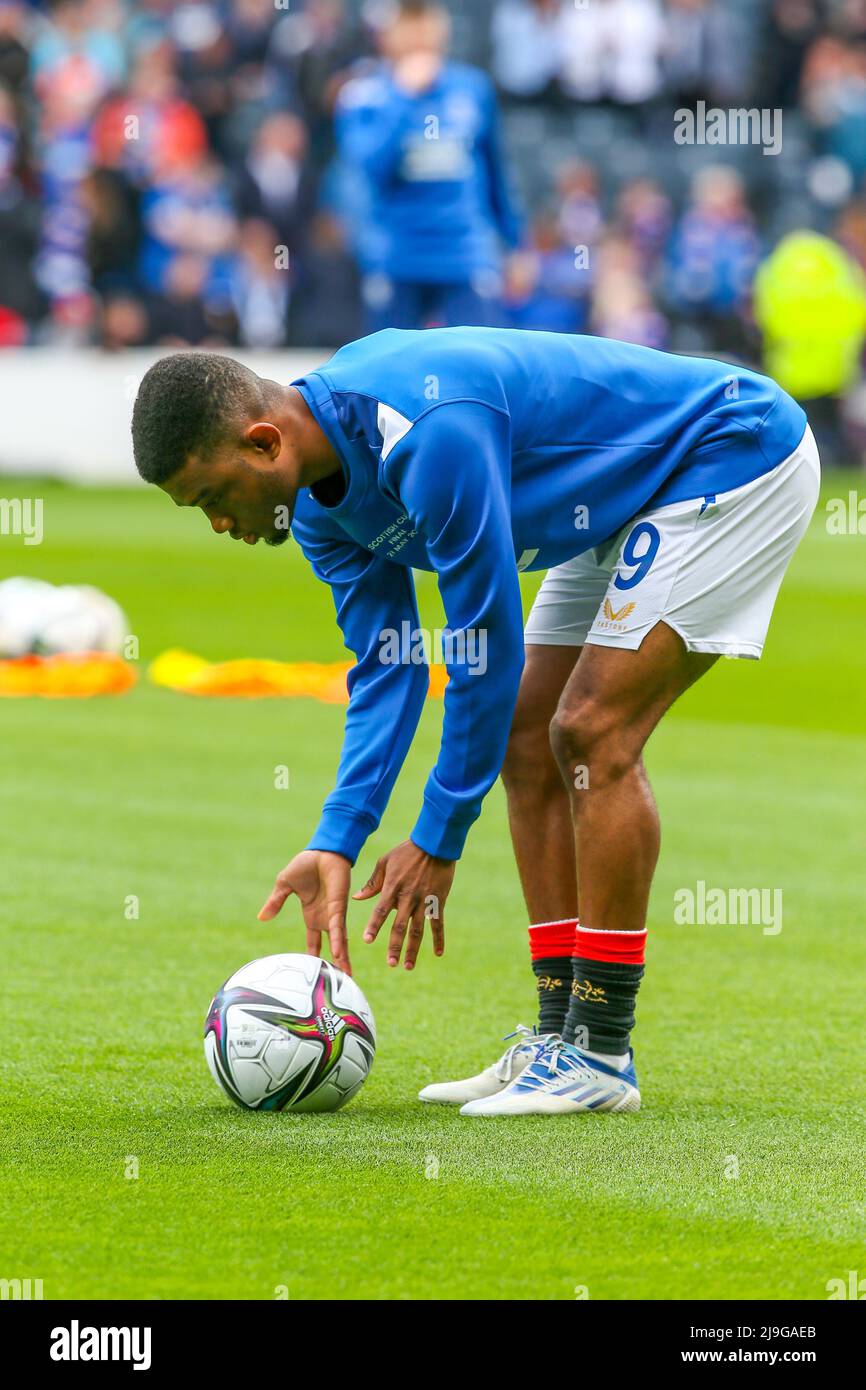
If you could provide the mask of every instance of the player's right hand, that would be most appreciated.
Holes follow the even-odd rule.
[[[263,922],[272,920],[280,911],[286,900],[294,894],[299,899],[306,927],[307,954],[320,956],[322,935],[327,932],[333,963],[351,976],[346,923],[347,905],[350,888],[351,864],[343,855],[324,851],[306,850],[298,854],[277,876],[272,892],[258,913],[258,919]]]

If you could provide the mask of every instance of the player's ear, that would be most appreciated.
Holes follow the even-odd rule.
[[[280,430],[274,425],[268,422],[256,422],[248,427],[244,434],[245,442],[264,453],[272,460],[278,457],[282,447],[282,439]]]

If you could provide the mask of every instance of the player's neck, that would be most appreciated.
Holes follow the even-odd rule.
[[[279,423],[294,457],[298,487],[308,487],[340,471],[340,460],[330,441],[315,419],[302,395],[293,387],[288,387],[283,402],[282,418]]]

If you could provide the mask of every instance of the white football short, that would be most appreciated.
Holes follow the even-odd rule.
[[[807,528],[818,499],[820,476],[818,450],[809,427],[797,449],[772,471],[734,490],[665,506],[636,516],[612,540],[546,572],[528,619],[525,635],[526,644],[578,646],[588,644],[635,649],[660,620],[680,634],[688,650],[759,659],[778,592],[788,563]]]

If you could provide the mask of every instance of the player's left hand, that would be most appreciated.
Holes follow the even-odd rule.
[[[414,968],[424,931],[425,919],[430,921],[435,956],[444,954],[444,906],[454,878],[456,862],[430,856],[408,839],[378,860],[370,878],[363,888],[353,894],[353,899],[362,900],[381,895],[364,932],[364,942],[373,942],[392,911],[397,912],[389,938],[387,964],[392,967],[399,965],[404,939],[406,944],[404,963],[406,970]]]

